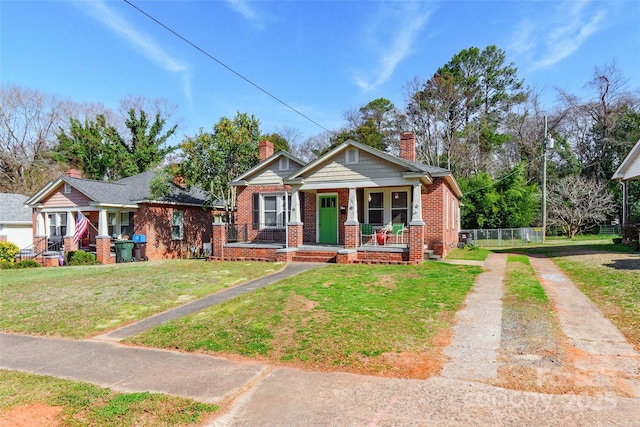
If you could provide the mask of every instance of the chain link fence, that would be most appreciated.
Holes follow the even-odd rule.
[[[538,227],[536,228],[522,228],[500,229],[474,229],[461,231],[459,240],[462,245],[467,244],[472,244],[481,247],[521,246],[536,243],[541,244],[543,241],[542,228]]]

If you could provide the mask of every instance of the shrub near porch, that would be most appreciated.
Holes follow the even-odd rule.
[[[424,378],[439,372],[442,356],[439,351],[448,341],[449,327],[481,268],[433,263],[416,266],[331,265],[301,274],[255,292],[161,326],[129,340],[134,343],[169,348],[220,353],[233,353],[251,357],[268,358],[277,363],[300,365],[316,369],[344,370],[393,376]]]

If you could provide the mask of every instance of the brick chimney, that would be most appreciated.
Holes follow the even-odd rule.
[[[268,140],[264,140],[259,142],[259,161],[262,161],[271,156],[274,154],[274,148],[273,143]]]
[[[69,177],[76,178],[82,178],[82,173],[80,170],[73,168],[71,168],[66,171],[66,175]]]
[[[412,132],[402,132],[400,139],[400,158],[413,162],[417,161],[416,160],[416,152],[415,137]]]

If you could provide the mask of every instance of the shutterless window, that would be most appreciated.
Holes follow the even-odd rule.
[[[66,235],[67,229],[67,213],[54,213],[49,215],[50,236],[62,236]]]
[[[173,211],[172,216],[172,240],[179,240],[183,239],[183,211]]]
[[[282,156],[279,160],[279,170],[281,171],[285,171],[289,170],[289,158],[283,157]]]
[[[367,216],[368,218],[367,223],[371,224],[380,225],[384,224],[384,192],[373,192],[369,194]]]
[[[127,236],[131,237],[133,233],[133,220],[132,216],[130,212],[120,212],[120,233]]]
[[[359,153],[358,149],[352,148],[345,151],[345,163],[348,164],[355,164],[359,162]]]
[[[117,226],[117,217],[115,212],[109,212],[107,213],[108,235],[112,237],[116,237],[118,233]]]
[[[393,191],[391,196],[392,200],[392,208],[391,212],[392,216],[392,223],[401,223],[407,226],[408,214],[408,193],[404,191]]]

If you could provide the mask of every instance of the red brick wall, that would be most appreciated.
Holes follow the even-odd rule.
[[[423,220],[425,223],[425,243],[439,255],[446,256],[453,246],[455,247],[457,240],[457,225],[458,209],[459,203],[447,183],[441,178],[436,178],[432,185],[428,186],[424,189],[422,194]],[[447,209],[449,209],[448,218],[447,215]]]
[[[239,225],[248,224],[247,231],[248,232],[247,239],[249,241],[253,241],[257,236],[260,230],[252,228],[253,220],[253,193],[281,193],[286,190],[290,193],[291,189],[290,186],[274,185],[251,185],[253,186],[239,187],[236,196],[237,207],[236,220],[236,224]]]
[[[304,242],[315,243],[316,241],[316,200],[317,202],[316,194],[312,193],[303,193],[305,200],[304,205],[305,209],[302,220],[304,224],[304,234],[303,238]]]
[[[176,206],[160,204],[141,204],[134,216],[134,227],[135,234],[145,234],[147,239],[146,256],[151,260],[177,258],[189,257],[191,245],[202,249],[202,243],[210,241],[211,237],[214,211],[195,206]],[[172,226],[172,215],[174,211],[183,211],[183,240],[173,240],[171,236]]]
[[[359,251],[357,257],[359,262],[367,262],[384,263],[388,262],[392,263],[409,262],[409,252],[386,252],[364,251]]]

